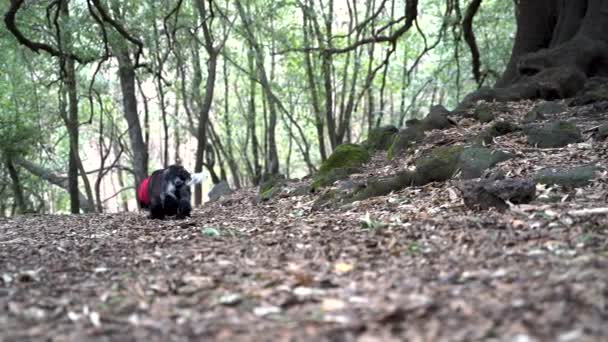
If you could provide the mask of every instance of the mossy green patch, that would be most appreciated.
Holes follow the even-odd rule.
[[[359,172],[361,170],[360,167],[348,167],[346,168],[338,168],[329,170],[329,171],[317,173],[314,178],[311,186],[313,191],[315,191],[322,187],[330,185],[339,180],[347,178],[351,174]]]
[[[597,137],[600,140],[604,140],[608,138],[608,123],[604,123],[598,128]]]
[[[338,180],[346,177],[350,174],[357,171],[364,164],[370,160],[370,155],[367,149],[362,146],[354,144],[343,144],[338,146],[335,150],[322,164],[317,173],[314,177],[312,186],[315,190],[321,187],[329,185]]]
[[[388,126],[377,127],[373,129],[369,132],[369,136],[367,141],[362,145],[371,150],[387,150],[391,145],[393,141],[395,136],[398,132],[398,130],[395,126],[391,125],[386,125]]]
[[[370,153],[363,147],[356,144],[343,144],[338,146],[335,150],[320,167],[319,173],[323,173],[338,168],[359,167],[370,160]]]
[[[538,127],[531,127],[526,130],[529,144],[535,146],[542,148],[552,148],[563,147],[569,144],[582,141],[582,136],[580,131],[576,125],[572,123],[564,121],[557,121],[550,124]]]
[[[492,143],[494,138],[500,136],[512,133],[521,130],[521,127],[513,123],[506,121],[497,121],[490,126],[486,131],[482,132],[479,136],[475,138],[474,143],[488,145]]]
[[[588,165],[586,166],[581,166],[568,169],[544,169],[534,176],[534,180],[539,183],[550,185],[558,185],[574,187],[579,187],[587,185],[594,177],[597,167]]]
[[[583,90],[578,93],[576,97],[572,99],[569,103],[570,106],[580,106],[598,102],[608,101],[608,85],[603,77],[597,77],[588,79]]]
[[[497,121],[497,122],[493,124],[490,128],[490,132],[495,136],[500,136],[519,131],[521,130],[521,127],[513,123],[506,121]]]
[[[479,122],[486,123],[491,121],[494,120],[494,114],[492,108],[487,104],[486,103],[482,103],[477,106],[474,111],[474,116]]]
[[[258,197],[260,201],[266,201],[270,199],[275,195],[280,192],[285,184],[285,179],[280,175],[268,175],[264,177],[264,181],[260,184],[258,193]]]
[[[508,153],[501,151],[496,151],[483,147],[468,147],[463,150],[459,157],[459,167],[462,172],[462,179],[468,179],[477,178],[481,176],[483,172],[498,163],[510,159],[512,156]]]
[[[416,184],[421,185],[436,181],[444,181],[450,179],[454,174],[458,168],[459,157],[464,148],[461,146],[441,146],[433,149],[426,155],[419,158],[416,162]]]
[[[365,187],[361,188],[354,192],[350,198],[350,201],[360,201],[369,198],[379,196],[386,195],[394,191],[400,190],[408,186],[412,185],[415,179],[414,173],[410,171],[402,171],[393,176],[374,179],[368,182]]]
[[[533,110],[544,116],[545,115],[553,115],[565,112],[567,111],[567,107],[564,105],[560,103],[552,101],[544,101],[534,106]]]
[[[416,144],[418,142],[424,139],[424,131],[420,125],[416,125],[407,128],[396,135],[388,151],[387,156],[390,160],[400,155]]]
[[[450,113],[446,108],[441,105],[437,105],[432,107],[428,115],[422,120],[422,124],[425,130],[430,130],[437,129],[442,130],[448,128],[452,126],[452,124],[448,118],[448,116]]]
[[[544,115],[543,115],[534,109],[532,109],[525,114],[523,120],[524,123],[530,123],[536,121],[545,119]]]

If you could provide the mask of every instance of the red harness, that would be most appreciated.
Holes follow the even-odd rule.
[[[140,183],[137,189],[137,193],[138,201],[142,204],[146,205],[146,206],[150,204],[150,200],[148,190],[148,185],[151,177],[147,177]]]

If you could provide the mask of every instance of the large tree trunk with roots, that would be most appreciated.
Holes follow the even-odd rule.
[[[583,0],[579,1],[549,0],[516,0],[517,32],[511,57],[506,70],[493,89],[483,88],[465,98],[460,108],[464,108],[481,99],[504,101],[541,98],[549,100],[575,96],[590,78],[608,76],[608,0]]]

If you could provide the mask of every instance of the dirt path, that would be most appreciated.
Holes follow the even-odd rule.
[[[55,341],[121,340],[180,341],[196,337],[232,340],[269,340],[308,339],[383,341],[399,336],[412,340],[462,340],[489,339],[499,336],[498,340],[593,340],[608,336],[608,260],[606,215],[576,218],[561,213],[559,205],[506,215],[491,212],[484,216],[469,215],[461,206],[419,211],[407,193],[377,199],[335,212],[309,212],[307,203],[284,200],[259,207],[251,203],[253,194],[239,193],[231,198],[232,206],[215,202],[186,221],[150,221],[138,214],[27,217],[0,221],[0,268],[3,278],[0,289],[0,325],[4,341],[50,338]],[[367,224],[360,222],[367,212],[371,218]],[[533,220],[523,216],[538,213]],[[428,190],[441,196],[440,189]]]
[[[582,144],[574,147],[544,151],[529,148],[501,166],[512,175],[524,175],[549,165],[597,163],[601,170],[590,186],[577,189],[539,189],[562,199],[556,202],[537,200],[529,205],[517,206],[503,214],[494,211],[474,213],[463,206],[455,181],[407,189],[333,210],[312,211],[313,195],[283,198],[256,205],[254,190],[243,190],[194,212],[193,218],[183,221],[150,221],[142,214],[59,216],[31,216],[0,220],[0,341],[185,341],[189,340],[264,341],[296,340],[301,341],[447,341],[608,341],[608,215],[572,211],[608,207],[607,144]],[[497,141],[498,148],[522,150],[521,136]],[[369,172],[390,172],[395,164],[371,165]]]

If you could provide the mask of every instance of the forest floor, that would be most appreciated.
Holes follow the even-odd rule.
[[[0,220],[0,341],[183,341],[188,340],[265,341],[436,341],[606,341],[608,337],[608,214],[593,214],[586,209],[608,207],[608,143],[594,141],[587,132],[585,142],[558,149],[531,149],[519,133],[497,138],[495,147],[515,153],[517,157],[497,165],[511,176],[526,176],[544,167],[595,163],[599,168],[595,179],[586,187],[575,189],[538,187],[539,198],[530,204],[513,206],[508,211],[472,211],[464,207],[456,180],[411,188],[334,209],[311,209],[316,195],[285,197],[257,204],[255,189],[244,189],[197,210],[187,220],[149,220],[144,213],[96,214],[72,216],[24,216]],[[484,128],[482,124],[464,125],[426,137],[429,146],[443,139],[452,143]],[[386,162],[381,151],[358,177],[389,173],[409,163],[406,159]],[[519,103],[502,116],[520,116],[532,103]],[[569,118],[580,118],[583,131],[596,124],[591,118],[571,112]],[[561,199],[552,203],[541,200],[550,195]]]

